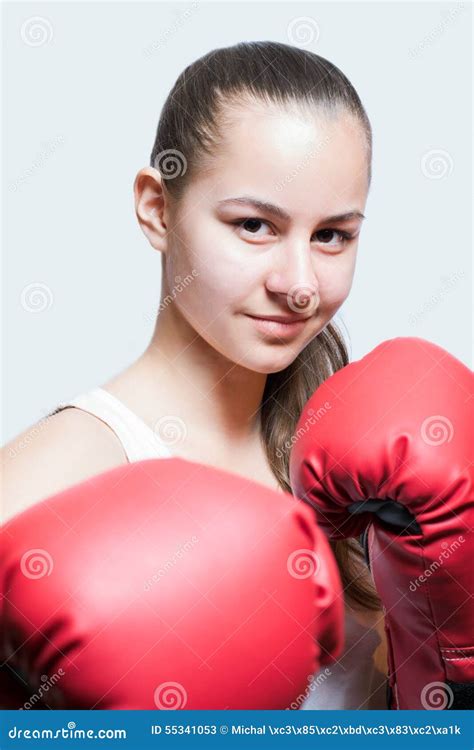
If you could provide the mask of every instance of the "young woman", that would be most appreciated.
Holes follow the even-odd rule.
[[[139,171],[134,185],[136,216],[152,248],[161,253],[162,282],[161,299],[154,332],[148,347],[136,361],[106,383],[60,406],[27,441],[31,428],[6,446],[4,494],[7,518],[43,498],[95,474],[127,461],[174,455],[230,470],[274,488],[290,491],[288,469],[291,438],[303,406],[319,384],[349,361],[346,346],[332,319],[351,290],[361,227],[371,178],[371,126],[355,89],[336,66],[311,52],[274,42],[250,42],[212,51],[184,69],[163,106],[149,165]],[[332,542],[346,591],[346,653],[316,684],[303,704],[305,708],[385,708],[385,649],[382,612],[359,546],[355,541]]]

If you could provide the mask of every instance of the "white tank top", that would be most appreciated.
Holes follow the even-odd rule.
[[[374,626],[376,621],[382,617],[381,613],[364,613],[363,618],[346,606],[345,621],[345,650],[337,662],[315,673],[305,694],[300,697],[291,708],[326,710],[355,709],[386,709],[385,689],[385,676],[377,670],[372,657],[381,640]],[[113,430],[122,445],[128,461],[133,462],[151,458],[171,458],[172,453],[164,442],[159,439],[155,432],[117,398],[104,389],[97,387],[61,404],[54,413],[68,407],[79,408],[99,418]]]

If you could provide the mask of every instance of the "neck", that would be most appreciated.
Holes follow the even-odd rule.
[[[250,438],[256,438],[260,433],[260,420],[259,411],[267,376],[240,366],[225,357],[217,351],[189,325],[172,303],[159,313],[152,339],[139,361],[147,384],[146,395],[148,402],[165,398],[169,414],[177,415],[188,425],[196,425],[206,434],[219,434],[224,439],[246,442]]]

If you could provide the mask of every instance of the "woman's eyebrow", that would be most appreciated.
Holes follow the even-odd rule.
[[[232,204],[235,205],[248,205],[252,206],[258,210],[264,211],[286,221],[290,220],[290,215],[286,210],[279,206],[256,198],[251,196],[238,196],[217,201],[219,206]],[[322,220],[323,223],[342,221],[347,221],[353,219],[365,219],[365,215],[358,210],[354,209],[343,213],[327,217]]]

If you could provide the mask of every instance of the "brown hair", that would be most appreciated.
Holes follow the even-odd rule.
[[[327,116],[349,113],[361,125],[367,147],[367,177],[369,187],[371,179],[372,136],[370,123],[357,93],[343,73],[331,62],[309,51],[272,41],[255,41],[213,50],[185,68],[176,81],[163,106],[151,155],[151,165],[162,173],[165,190],[177,204],[195,174],[210,171],[215,167],[217,150],[222,146],[226,129],[245,102],[259,102],[281,106],[297,106],[309,116],[321,112]],[[282,371],[268,375],[260,409],[262,438],[270,464],[282,488],[291,492],[289,477],[289,452],[280,450],[291,438],[304,405],[321,383],[350,361],[343,337],[334,323],[330,322],[305,348],[289,366]],[[357,539],[330,541],[338,564],[346,597],[352,605],[374,610],[381,609],[380,601],[372,584],[360,571],[367,572],[362,561],[362,549]]]

